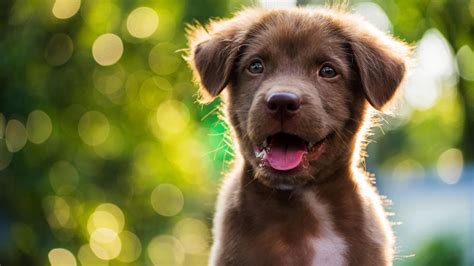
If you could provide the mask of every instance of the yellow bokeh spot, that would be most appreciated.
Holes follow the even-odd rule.
[[[85,143],[89,145],[94,146],[98,145],[104,142],[107,138],[109,134],[110,128],[109,121],[105,115],[97,111],[89,111],[84,114],[79,121],[78,126],[78,132],[81,138]]]
[[[40,144],[44,142],[49,138],[51,134],[53,129],[51,120],[48,115],[44,112],[40,110],[35,110],[29,114],[26,125],[27,132],[29,141],[36,144]]]
[[[180,189],[174,185],[168,184],[161,184],[154,189],[151,194],[151,204],[154,210],[159,214],[163,216],[173,216],[177,214],[182,210],[184,203],[184,197]]]
[[[55,0],[52,10],[53,15],[57,18],[60,19],[66,19],[71,17],[75,15],[78,11],[81,5],[81,1],[79,0]]]
[[[125,222],[125,217],[121,209],[117,206],[111,203],[103,203],[96,208],[96,211],[103,211],[111,213],[114,216],[118,223],[119,227],[119,232],[123,229]]]
[[[123,53],[124,47],[121,38],[116,35],[111,33],[107,33],[100,36],[94,41],[92,49],[92,53],[94,58],[97,63],[101,65],[106,66],[112,65],[119,61]]]
[[[174,164],[176,168],[187,174],[195,176],[199,176],[199,178],[195,178],[187,181],[196,184],[198,184],[204,180],[201,176],[207,176],[204,173],[208,172],[210,162],[206,156],[204,151],[206,150],[203,143],[195,139],[189,138],[183,138],[180,142],[171,146],[169,150],[166,154],[168,159]],[[187,162],[194,162],[194,164],[190,164]]]
[[[76,260],[74,256],[71,252],[66,249],[60,248],[56,248],[51,250],[48,254],[48,258],[51,265],[52,266],[76,266],[77,264]]]
[[[24,126],[20,121],[16,120],[10,120],[7,124],[5,131],[5,135],[6,145],[7,149],[11,152],[17,152],[21,150],[25,145],[27,141],[27,132],[25,127]]]
[[[51,185],[53,189],[57,194],[64,195],[69,194],[75,190],[79,181],[79,175],[75,167],[70,163],[66,161],[57,161],[51,168],[49,172],[49,178]]]
[[[157,45],[150,51],[148,60],[150,68],[158,75],[169,75],[175,72],[178,68],[182,60],[176,52],[177,48],[173,45],[169,43],[161,43]]]
[[[108,261],[104,260],[101,259],[96,256],[91,249],[89,244],[85,244],[80,248],[77,255],[80,262],[81,266],[106,266],[108,265]]]
[[[210,236],[210,232],[206,224],[198,219],[190,218],[185,218],[176,224],[173,230],[174,235],[178,238],[184,247],[186,253],[194,254],[198,254],[203,252],[207,250],[209,245]]]
[[[158,108],[156,114],[156,121],[160,130],[160,132],[166,135],[171,135],[176,134],[184,130],[188,124],[190,119],[189,111],[186,106],[182,103],[174,100],[170,100],[162,103]]]
[[[51,227],[56,228],[64,227],[69,228],[71,224],[71,209],[69,205],[63,198],[55,196],[49,196],[43,200],[43,205],[47,212],[47,220]]]
[[[91,214],[88,220],[87,225],[88,232],[91,234],[96,230],[100,228],[106,228],[111,230],[115,232],[119,232],[119,226],[118,222],[113,215],[108,212],[102,211],[96,211],[92,214]]]
[[[94,71],[93,76],[94,85],[97,90],[103,94],[107,96],[113,95],[120,91],[123,87],[124,82],[125,78],[125,72],[123,68],[118,64],[114,66],[106,68],[98,66],[96,68]]]
[[[185,256],[184,249],[179,240],[174,237],[166,235],[162,235],[153,238],[149,244],[147,249],[148,253],[148,256],[154,265],[180,265],[184,262]]]
[[[119,236],[121,240],[122,244],[122,249],[120,255],[116,259],[122,262],[129,263],[134,261],[138,259],[141,253],[142,247],[141,248],[141,243],[137,236],[131,232],[127,231],[123,231]]]
[[[122,134],[120,129],[112,126],[110,129],[109,135],[107,139],[101,144],[96,146],[94,146],[94,151],[95,151],[97,155],[104,159],[113,159],[117,157],[121,154],[123,150],[124,140],[123,134]]]
[[[120,208],[113,204],[109,203],[105,203],[100,205],[99,205],[91,215],[88,220],[87,227],[89,233],[91,234],[95,231],[100,228],[106,228],[111,230],[119,234],[123,229],[125,221],[124,215]]]
[[[463,170],[463,155],[461,151],[457,149],[448,149],[440,155],[438,159],[437,166],[437,171],[442,181],[448,184],[456,184],[460,180]]]
[[[91,235],[89,244],[91,249],[96,256],[101,259],[106,260],[111,260],[117,258],[121,251],[122,245],[120,238],[116,232],[108,228],[99,228],[94,231]]]
[[[127,29],[131,35],[137,38],[146,38],[152,35],[156,31],[159,22],[159,18],[156,12],[152,9],[148,7],[139,7],[131,12],[127,19]]]
[[[150,109],[155,109],[158,105],[160,103],[167,97],[172,90],[172,87],[168,80],[164,78],[155,76],[147,79],[143,81],[138,94],[140,100],[142,104],[146,107]]]

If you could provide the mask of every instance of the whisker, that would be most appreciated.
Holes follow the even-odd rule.
[[[219,106],[217,106],[212,109],[205,115],[201,118],[201,121],[203,121],[213,114],[219,115],[218,114],[218,113],[220,110],[219,111]]]

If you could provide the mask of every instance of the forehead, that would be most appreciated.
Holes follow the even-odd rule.
[[[329,57],[343,57],[345,52],[346,41],[340,32],[338,26],[329,19],[315,13],[310,13],[306,12],[302,13],[281,11],[268,14],[251,27],[248,31],[245,54],[248,56],[257,56],[271,58],[275,56],[284,56],[295,59],[300,58],[308,58],[324,60]]]

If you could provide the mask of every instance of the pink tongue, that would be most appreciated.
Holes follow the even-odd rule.
[[[304,156],[307,152],[306,146],[304,142],[297,137],[288,135],[284,136],[277,135],[273,137],[271,142],[269,146],[269,150],[267,153],[267,161],[270,165],[274,169],[283,171],[292,169],[298,166],[301,162]]]

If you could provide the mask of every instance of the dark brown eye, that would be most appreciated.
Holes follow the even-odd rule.
[[[334,68],[327,64],[324,65],[323,65],[319,72],[319,75],[324,78],[332,78],[338,75]]]
[[[263,73],[263,68],[264,70],[263,63],[259,60],[255,60],[257,61],[253,61],[248,67],[248,71],[253,74],[258,74]]]

